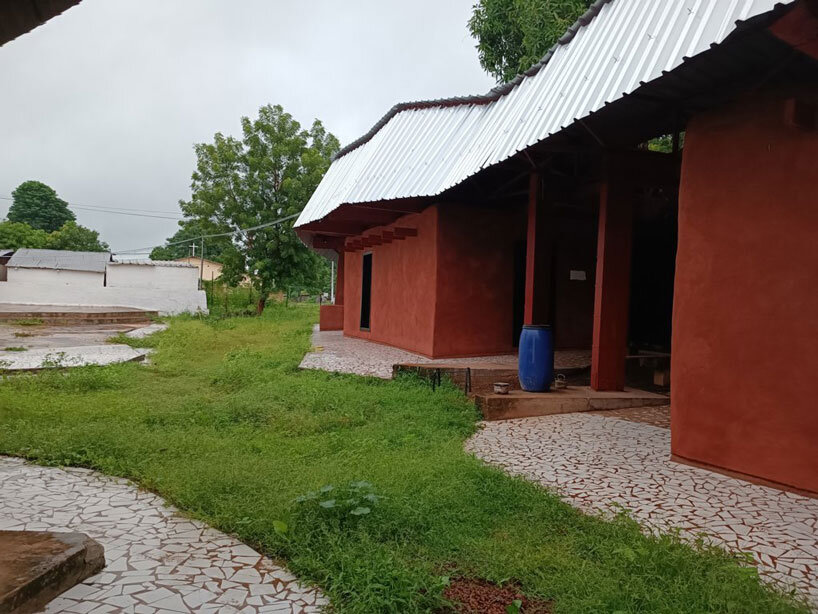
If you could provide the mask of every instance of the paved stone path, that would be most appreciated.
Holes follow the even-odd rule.
[[[314,369],[391,379],[393,365],[405,363],[436,364],[459,364],[466,366],[489,363],[513,368],[517,367],[517,354],[511,354],[468,358],[446,359],[430,359],[421,355],[381,344],[351,337],[345,337],[341,331],[319,331],[316,325],[312,339],[313,346],[321,349],[307,353],[299,367],[306,369]],[[590,350],[556,351],[555,356],[555,368],[581,368],[590,365]]]
[[[294,576],[248,546],[197,521],[183,518],[158,496],[138,490],[132,483],[83,469],[60,469],[28,465],[17,459],[0,457],[0,529],[74,531],[86,533],[104,546],[107,565],[103,572],[70,589],[47,606],[45,613],[94,614],[177,614],[191,612],[206,614],[307,614],[320,612],[327,603],[318,590],[300,585]]]
[[[736,551],[752,552],[762,574],[769,579],[800,590],[818,611],[818,500],[753,484],[701,469],[670,461],[670,434],[666,408],[656,416],[648,415],[651,410],[569,414],[486,423],[467,444],[467,449],[486,461],[504,468],[510,473],[526,477],[558,492],[569,502],[587,512],[606,513],[622,506],[647,529],[664,533],[675,526],[691,537],[704,533],[714,542]]]

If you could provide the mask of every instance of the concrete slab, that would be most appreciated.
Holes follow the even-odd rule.
[[[0,531],[0,614],[27,614],[38,611],[54,598],[102,570],[105,565],[104,547],[83,533],[58,533],[35,531]]]
[[[168,324],[162,323],[156,323],[150,325],[138,328],[125,333],[126,337],[134,339],[142,339],[151,335],[165,330],[168,328]]]
[[[56,326],[47,325],[27,326],[0,325],[0,352],[9,347],[30,349],[49,348],[56,350],[62,348],[105,344],[109,338],[118,334],[133,330],[137,324],[96,324],[90,325]]]
[[[603,392],[594,390],[585,386],[572,386],[567,388],[544,393],[533,393],[521,391],[513,391],[506,395],[500,395],[491,393],[475,395],[475,402],[485,419],[490,421],[598,410],[609,410],[638,407],[667,405],[670,399],[665,395],[627,388],[623,391]]]
[[[0,351],[0,372],[14,372],[35,371],[48,368],[56,368],[95,365],[101,365],[144,360],[150,350],[145,349],[135,349],[125,345],[109,344],[74,347],[52,348],[43,348],[33,349],[21,352],[11,351]]]

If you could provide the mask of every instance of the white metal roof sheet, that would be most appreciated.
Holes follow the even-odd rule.
[[[63,270],[84,271],[104,273],[110,257],[110,252],[87,252],[60,250],[36,249],[21,248],[15,251],[14,255],[10,258],[7,264],[8,268],[29,268]]]
[[[371,135],[347,149],[335,160],[296,222],[296,227],[321,219],[342,204],[373,202],[402,198],[438,195],[485,168],[501,162],[637,89],[641,84],[653,81],[690,58],[724,41],[739,23],[796,0],[614,0],[598,2],[593,9],[599,13],[582,27],[572,28],[569,42],[556,45],[536,72],[531,71],[503,96],[485,104],[479,96],[459,102],[447,101],[400,109]]]

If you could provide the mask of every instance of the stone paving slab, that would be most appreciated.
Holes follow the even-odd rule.
[[[87,534],[104,546],[107,565],[103,571],[64,593],[45,608],[45,614],[110,614],[118,611],[136,614],[161,614],[197,612],[204,614],[312,614],[321,612],[328,602],[317,589],[304,586],[290,573],[245,544],[198,521],[186,519],[159,497],[140,490],[128,481],[105,476],[89,470],[73,468],[61,469],[29,465],[18,459],[0,457],[0,530],[77,531]]]
[[[431,359],[415,353],[358,338],[345,337],[342,331],[320,331],[316,325],[312,338],[313,348],[321,348],[306,354],[299,368],[306,369],[313,369],[391,379],[393,364],[419,364],[472,366],[481,365],[503,366],[517,369],[517,354],[509,354],[468,358],[456,358]],[[590,350],[556,352],[555,361],[555,368],[579,368],[590,365]]]
[[[72,347],[52,348],[39,348],[22,351],[0,351],[0,372],[35,371],[48,368],[61,367],[72,367],[92,365],[106,365],[118,363],[144,360],[150,350],[146,349],[136,349],[126,345],[114,344]]]
[[[622,415],[611,412],[568,414],[483,423],[483,428],[466,444],[466,448],[485,461],[503,468],[512,474],[526,477],[561,494],[568,502],[586,512],[608,514],[624,508],[649,531],[666,532],[678,527],[684,536],[691,538],[704,534],[713,542],[734,551],[752,552],[763,578],[802,592],[818,612],[818,500],[754,484],[670,460],[670,429],[648,424],[644,409],[640,415],[619,410]],[[661,423],[666,413],[655,420]]]

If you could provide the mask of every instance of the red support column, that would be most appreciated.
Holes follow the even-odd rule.
[[[601,189],[598,231],[598,238],[591,376],[591,387],[595,390],[623,390],[625,382],[625,360],[627,348],[628,318],[630,287],[632,221],[633,213],[633,196],[625,169],[619,168],[611,173],[611,167]]]
[[[338,253],[336,273],[335,302],[336,305],[344,305],[344,270],[345,252],[342,248]]]
[[[529,184],[529,190],[526,253],[526,269],[524,315],[524,324],[529,325],[534,324],[541,325],[550,323],[552,236],[552,221],[549,209],[543,197],[542,180],[539,174],[531,173]]]

